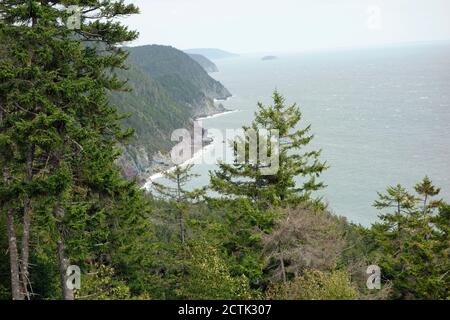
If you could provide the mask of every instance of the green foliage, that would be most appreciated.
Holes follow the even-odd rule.
[[[245,159],[241,159],[237,156],[233,165],[220,163],[220,169],[211,174],[211,188],[225,196],[234,197],[247,197],[261,207],[299,204],[310,201],[312,192],[319,190],[324,187],[324,183],[315,181],[327,168],[326,164],[319,161],[321,151],[307,151],[306,147],[314,137],[309,134],[311,127],[307,126],[301,129],[297,128],[302,118],[302,114],[296,104],[285,106],[285,100],[276,90],[273,95],[273,106],[265,106],[261,103],[258,104],[258,109],[251,127],[243,127],[246,133],[251,129],[258,134],[263,130],[269,131],[267,141],[275,140],[279,146],[275,148],[271,146],[263,150],[258,147],[259,153],[266,153],[270,156],[278,157],[279,161],[278,169],[266,175],[263,171],[269,164],[260,159],[249,159],[249,140],[241,138],[234,142],[235,150],[245,150]],[[298,176],[306,179],[298,188],[294,179]],[[274,137],[271,130],[277,130],[279,137]]]
[[[214,234],[229,257],[230,269],[233,274],[238,275],[244,275],[250,279],[252,286],[258,288],[265,282],[263,273],[264,265],[264,260],[261,253],[263,248],[262,239],[265,232],[270,232],[274,224],[275,217],[275,213],[270,211],[263,211],[255,208],[251,202],[247,199],[225,200],[210,200],[210,205],[209,210],[222,218],[219,221],[220,226]]]
[[[0,162],[4,170],[0,185],[0,201],[3,213],[5,208],[12,208],[16,221],[16,228],[21,244],[21,256],[27,252],[25,245],[33,244],[26,263],[21,258],[21,269],[29,264],[38,266],[37,271],[33,270],[30,278],[32,283],[28,285],[28,274],[21,273],[23,292],[33,289],[33,297],[60,298],[54,284],[58,282],[58,263],[63,268],[63,261],[71,261],[80,265],[107,261],[110,265],[118,264],[126,233],[126,244],[138,246],[140,237],[151,238],[151,229],[138,229],[147,226],[148,206],[137,186],[124,180],[115,162],[120,155],[118,144],[125,142],[133,132],[121,128],[120,120],[124,117],[108,104],[107,91],[123,90],[124,85],[111,70],[123,68],[128,54],[117,45],[136,39],[137,34],[114,20],[138,12],[137,8],[122,1],[67,1],[63,3],[38,1],[6,1],[1,3],[0,39],[7,47],[2,46],[0,63],[1,139]],[[74,30],[61,23],[69,16],[68,5],[80,5],[83,12],[80,29]],[[56,243],[61,244],[61,254],[55,259]],[[45,277],[36,278],[39,273]]]
[[[177,292],[180,298],[194,300],[202,300],[209,299],[218,300],[223,299],[227,300],[234,299],[250,299],[254,297],[250,288],[248,280],[245,276],[233,277],[230,273],[226,261],[221,256],[218,250],[205,243],[200,244],[192,243],[186,248],[187,259],[185,266],[186,270],[185,274],[181,279],[181,284]]]
[[[80,290],[75,293],[78,300],[149,300],[150,298],[148,295],[132,296],[130,290],[125,281],[118,279],[114,269],[110,267],[102,265],[96,265],[87,273],[82,275],[82,285]]]
[[[116,106],[120,112],[131,115],[127,118],[122,120],[123,124],[128,128],[133,128],[135,133],[130,145],[125,146],[128,158],[123,165],[135,164],[137,170],[143,172],[147,169],[138,160],[142,147],[148,155],[152,155],[159,151],[168,152],[173,145],[171,141],[171,134],[176,128],[192,128],[190,120],[192,116],[191,110],[185,107],[182,103],[171,98],[169,93],[160,83],[134,63],[128,60],[127,65],[129,66],[128,70],[117,72],[120,78],[127,79],[127,86],[132,92],[115,92],[109,94],[110,103]]]
[[[185,166],[177,166],[170,170],[163,172],[163,177],[172,185],[164,185],[156,182],[152,182],[152,186],[154,190],[157,194],[162,196],[168,199],[174,200],[180,203],[184,202],[188,202],[202,197],[206,194],[204,188],[198,189],[189,192],[186,188],[186,184],[191,180],[199,175],[190,173],[193,167],[193,164]]]
[[[351,284],[347,273],[342,271],[336,271],[328,273],[317,270],[306,270],[304,274],[285,284],[274,288],[269,293],[269,299],[286,300],[353,300],[358,298],[358,292]]]
[[[134,129],[136,133],[129,145],[125,146],[126,153],[121,161],[126,176],[133,177],[146,171],[150,165],[151,159],[157,152],[167,153],[174,144],[171,140],[171,135],[174,130],[181,128],[192,129],[192,118],[197,116],[210,114],[221,110],[223,108],[215,106],[213,99],[230,97],[230,93],[217,81],[213,79],[194,61],[186,54],[172,47],[154,45],[141,47],[125,48],[130,54],[126,62],[128,69],[115,71],[119,79],[127,80],[127,86],[131,91],[109,93],[109,102],[117,107],[119,111],[130,116],[122,121],[125,127]]]
[[[391,213],[386,213],[380,216],[381,221],[372,226],[370,236],[373,252],[373,261],[381,267],[385,279],[391,281],[393,285],[393,297],[404,299],[448,299],[450,278],[448,271],[449,259],[449,240],[448,233],[449,229],[448,206],[441,201],[427,201],[439,194],[439,189],[433,186],[430,179],[426,178],[414,188],[423,199],[411,195],[403,187],[388,188],[388,195],[380,195],[380,200],[374,204],[379,208],[388,208],[393,206],[395,211]]]
[[[98,266],[98,267],[86,274],[82,275],[82,287],[80,291],[76,292],[77,300],[128,300],[130,297],[130,290],[124,282],[114,278],[114,269],[104,266]]]
[[[182,244],[184,244],[186,239],[185,235],[186,231],[185,224],[186,204],[192,201],[197,201],[205,195],[205,189],[198,189],[191,191],[187,191],[184,186],[193,178],[199,176],[197,175],[189,173],[193,166],[194,165],[189,165],[185,166],[177,166],[172,170],[164,172],[163,175],[168,181],[175,186],[168,186],[153,182],[152,185],[156,192],[166,198],[176,202],[176,208],[178,212],[178,218],[180,230],[180,239]]]
[[[409,213],[413,208],[417,199],[408,193],[407,190],[400,185],[393,187],[388,187],[385,194],[378,193],[379,199],[374,202],[374,207],[380,210],[385,209],[394,208],[397,215],[401,215],[405,213]]]
[[[131,54],[130,57],[131,61],[154,77],[170,94],[173,99],[191,105],[206,98],[212,99],[217,98],[225,98],[231,95],[221,84],[210,77],[202,67],[183,52],[170,47],[156,45],[148,46],[129,48]]]
[[[260,173],[264,164],[259,161],[221,165],[220,170],[211,176],[211,186],[222,198],[207,198],[203,190],[192,192],[185,189],[185,184],[191,177],[190,166],[165,174],[177,187],[155,185],[166,196],[159,200],[145,194],[136,183],[123,179],[117,161],[135,129],[138,134],[128,152],[137,156],[142,145],[148,152],[165,148],[163,141],[174,127],[187,125],[191,116],[211,110],[212,99],[230,94],[185,54],[174,49],[158,46],[129,49],[130,57],[121,44],[135,39],[138,35],[117,22],[117,18],[137,13],[138,9],[121,1],[8,1],[0,2],[0,164],[3,168],[0,183],[0,228],[14,227],[15,233],[8,239],[4,231],[0,232],[0,298],[61,299],[64,282],[60,281],[66,261],[80,266],[83,276],[79,299],[248,299],[266,297],[277,299],[355,299],[361,296],[345,269],[351,270],[361,256],[381,266],[384,279],[392,283],[393,298],[418,299],[449,299],[449,230],[450,206],[434,198],[440,192],[427,177],[416,186],[414,196],[401,186],[391,187],[374,204],[379,210],[388,210],[370,230],[348,224],[321,210],[304,209],[298,204],[311,204],[314,192],[325,186],[317,179],[327,166],[319,161],[320,151],[309,151],[310,125],[298,130],[302,116],[296,105],[286,106],[283,97],[275,91],[273,107],[260,105],[251,129],[277,129],[280,134],[280,170],[267,176]],[[74,30],[61,23],[69,17],[67,5],[82,5],[81,29]],[[123,78],[127,77],[134,93],[121,96],[117,91],[127,91]],[[111,105],[111,101],[124,111],[134,114],[127,120]],[[18,282],[11,274],[10,264],[19,268]],[[12,244],[18,245],[18,257],[13,259]],[[128,74],[124,71],[126,61],[133,63]],[[192,107],[199,102],[203,103],[201,111]],[[9,289],[17,282],[20,286],[19,291]],[[304,178],[297,187],[295,177]]]

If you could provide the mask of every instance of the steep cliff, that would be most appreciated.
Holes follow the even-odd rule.
[[[127,62],[129,69],[118,73],[119,78],[128,80],[128,87],[133,91],[110,94],[110,102],[118,108],[120,112],[131,115],[124,122],[125,126],[136,129],[136,133],[130,144],[125,147],[124,155],[119,161],[127,177],[141,176],[150,170],[160,165],[164,156],[175,143],[170,140],[173,130],[181,128],[193,129],[193,118],[212,114],[224,111],[223,107],[214,103],[214,99],[224,99],[230,96],[228,90],[219,82],[210,77],[204,69],[186,54],[172,47],[154,45],[141,47],[128,48],[130,55]]]
[[[198,54],[189,54],[189,56],[199,64],[206,72],[211,73],[218,72],[219,70],[218,68],[213,62],[202,55]]]

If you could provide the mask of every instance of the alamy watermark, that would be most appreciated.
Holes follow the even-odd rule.
[[[369,276],[366,283],[368,289],[371,290],[380,290],[381,288],[381,268],[376,265],[372,265],[367,268],[366,272]]]
[[[75,265],[72,265],[67,268],[66,273],[67,281],[66,279],[66,284],[67,288],[71,290],[76,290],[74,289],[80,290],[81,288],[81,271],[79,267]]]
[[[382,29],[383,25],[382,14],[382,10],[380,6],[376,5],[372,5],[367,8],[367,16],[368,14],[367,21],[367,28],[370,30],[374,31],[378,31]]]
[[[76,5],[72,5],[67,7],[66,11],[69,15],[66,21],[66,25],[68,29],[73,30],[77,30],[81,29],[81,7]]]

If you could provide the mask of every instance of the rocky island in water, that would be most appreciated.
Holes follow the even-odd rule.
[[[265,56],[261,59],[264,61],[275,60],[279,58],[275,56],[274,56]]]

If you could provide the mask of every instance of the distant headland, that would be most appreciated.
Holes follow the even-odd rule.
[[[192,49],[184,50],[185,53],[190,54],[198,54],[203,56],[211,60],[215,60],[227,58],[238,57],[239,55],[234,53],[228,52],[220,49],[212,48],[199,48],[195,49]]]

